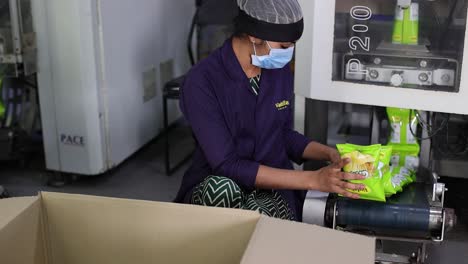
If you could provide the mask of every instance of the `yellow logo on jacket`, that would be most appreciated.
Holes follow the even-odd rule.
[[[287,108],[290,104],[290,102],[286,100],[283,101],[275,104],[275,105],[277,109],[277,110],[281,111],[279,110],[283,110]]]

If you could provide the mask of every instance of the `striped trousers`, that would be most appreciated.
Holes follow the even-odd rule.
[[[275,191],[260,190],[256,190],[250,193],[244,192],[235,182],[228,178],[217,176],[209,176],[201,183],[195,187],[191,199],[191,204],[215,207],[232,208],[242,209],[256,211],[260,213],[271,217],[288,220],[294,220],[294,217],[287,203],[279,193]]]

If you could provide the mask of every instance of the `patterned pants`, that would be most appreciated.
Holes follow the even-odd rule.
[[[260,213],[271,217],[288,220],[294,220],[294,218],[289,207],[286,202],[278,192],[274,191],[256,190],[250,193],[245,193],[235,182],[228,178],[216,176],[208,176],[203,182],[196,186],[191,198],[191,203],[197,205],[210,206],[214,207],[235,208],[256,211]]]

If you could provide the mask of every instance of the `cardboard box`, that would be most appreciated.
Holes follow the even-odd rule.
[[[305,224],[283,221],[262,216],[255,212],[143,201],[52,193],[42,193],[37,197],[26,197],[0,200],[0,264],[117,264],[182,263],[336,263],[374,263],[375,239]]]

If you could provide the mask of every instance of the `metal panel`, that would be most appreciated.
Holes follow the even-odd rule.
[[[446,159],[448,160],[437,160],[433,161],[434,165],[434,169],[439,175],[449,177],[463,178],[468,179],[468,161],[464,160],[450,160]]]
[[[45,138],[47,165],[49,169],[86,175],[93,175],[101,173],[106,170],[103,139],[99,110],[97,57],[96,44],[94,36],[96,12],[93,10],[95,1],[72,0],[68,1],[56,0],[43,0],[35,8],[39,9],[44,8],[40,13],[39,21],[36,25],[39,33],[38,37],[40,63],[39,82],[39,87],[43,125]]]

